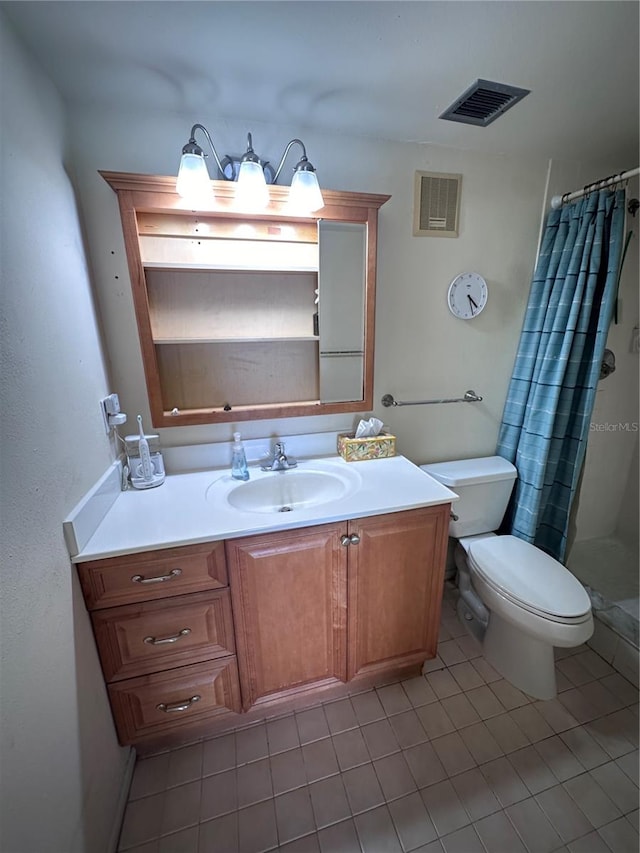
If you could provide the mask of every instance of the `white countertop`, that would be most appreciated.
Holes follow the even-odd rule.
[[[71,558],[74,563],[138,552],[238,537],[251,534],[296,528],[423,507],[457,501],[457,495],[402,456],[352,463],[335,456],[321,461],[339,470],[343,465],[361,478],[361,486],[348,496],[327,503],[286,512],[246,512],[233,508],[226,500],[227,493],[240,484],[231,478],[229,468],[170,475],[161,486],[144,491],[128,490],[118,495],[91,537],[78,554]],[[286,477],[288,473],[265,473],[250,465],[251,477]],[[300,461],[298,471],[314,464],[314,460]]]

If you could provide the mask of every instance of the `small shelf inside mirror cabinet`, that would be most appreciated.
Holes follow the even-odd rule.
[[[230,342],[246,340],[264,341],[273,340],[315,340],[313,319],[318,281],[318,271],[301,273],[265,271],[175,270],[146,270],[147,293],[152,336],[155,343],[183,341],[206,342]],[[251,251],[251,247],[243,246],[244,251]]]
[[[185,344],[194,343],[215,343],[220,344],[244,342],[257,342],[298,341],[319,342],[319,336],[282,336],[260,337],[208,338],[171,338],[164,339],[158,338],[154,338],[154,344],[159,345]]]

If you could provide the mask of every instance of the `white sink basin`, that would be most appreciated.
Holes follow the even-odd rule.
[[[226,495],[227,502],[238,511],[260,513],[272,513],[291,512],[344,499],[361,487],[361,478],[356,472],[347,468],[338,471],[330,466],[323,467],[319,464],[308,467],[301,467],[281,472],[260,472],[257,478],[235,486]]]

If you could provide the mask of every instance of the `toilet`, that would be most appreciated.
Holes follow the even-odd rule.
[[[424,465],[420,468],[456,493],[460,499],[452,505],[449,535],[458,541],[454,550],[459,586],[458,616],[467,629],[481,644],[485,658],[504,678],[530,696],[540,699],[552,699],[557,693],[553,647],[575,647],[590,639],[594,628],[590,599],[582,584],[560,563],[533,545],[511,535],[498,536],[495,532],[502,521],[517,475],[515,467],[502,457],[492,456]]]

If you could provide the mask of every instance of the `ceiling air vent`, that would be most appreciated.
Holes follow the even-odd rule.
[[[530,90],[523,89],[482,79],[478,79],[475,83],[460,96],[439,118],[483,127],[487,126],[528,94]]]
[[[460,200],[461,174],[454,174],[436,173],[417,171],[415,177],[414,215],[413,232],[414,236],[432,236],[457,237]]]

